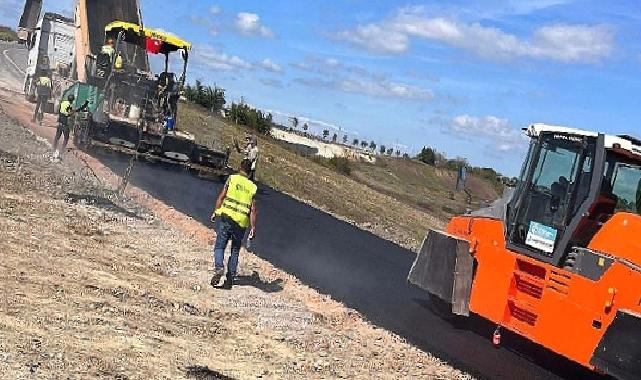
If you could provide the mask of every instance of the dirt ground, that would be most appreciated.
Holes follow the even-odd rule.
[[[367,323],[359,314],[303,285],[293,278],[249,253],[242,252],[238,285],[233,290],[213,289],[208,284],[211,253],[203,226],[192,226],[192,234],[185,234],[188,221],[178,227],[166,218],[168,213],[142,206],[136,198],[117,196],[97,168],[89,169],[71,153],[63,162],[52,162],[50,145],[8,117],[2,107],[0,120],[0,282],[2,289],[0,310],[0,377],[9,379],[94,378],[132,379],[143,378],[241,379],[258,378],[408,378],[466,379],[471,377],[408,344],[398,337]]]

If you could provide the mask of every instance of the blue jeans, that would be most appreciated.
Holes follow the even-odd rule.
[[[224,251],[230,239],[231,239],[231,253],[228,262],[228,276],[235,276],[237,269],[240,250],[245,233],[245,228],[240,227],[240,225],[225,215],[221,215],[217,220],[216,229],[217,236],[214,246],[214,265],[216,269],[222,269],[224,266]]]

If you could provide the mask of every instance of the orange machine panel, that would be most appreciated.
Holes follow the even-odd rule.
[[[616,259],[600,278],[594,281],[570,271],[547,264],[530,257],[507,250],[504,237],[504,227],[502,221],[469,217],[453,218],[448,227],[448,233],[470,241],[470,249],[478,264],[473,283],[470,304],[471,311],[577,362],[589,367],[592,354],[619,309],[625,309],[641,312],[639,304],[641,296],[641,272],[636,268]],[[616,214],[603,228],[590,245],[592,249],[637,263],[641,255],[641,238],[631,241],[630,237],[641,237],[641,217],[629,214]]]

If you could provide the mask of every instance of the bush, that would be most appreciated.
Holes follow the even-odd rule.
[[[334,170],[344,175],[349,176],[351,175],[351,165],[348,159],[344,157],[334,157],[330,159],[329,160],[329,166]]]
[[[11,29],[11,28],[3,26],[0,26],[0,41],[10,42],[17,41],[17,36],[16,32]]]
[[[352,169],[350,161],[344,157],[335,157],[328,159],[317,155],[313,155],[315,156],[310,157],[310,160],[323,166],[332,169],[332,170],[344,175],[349,176],[351,175],[351,171]]]

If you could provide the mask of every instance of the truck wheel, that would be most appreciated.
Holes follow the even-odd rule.
[[[25,81],[24,90],[25,100],[29,101],[30,102],[35,102],[35,95],[33,89],[32,76],[28,76]]]

